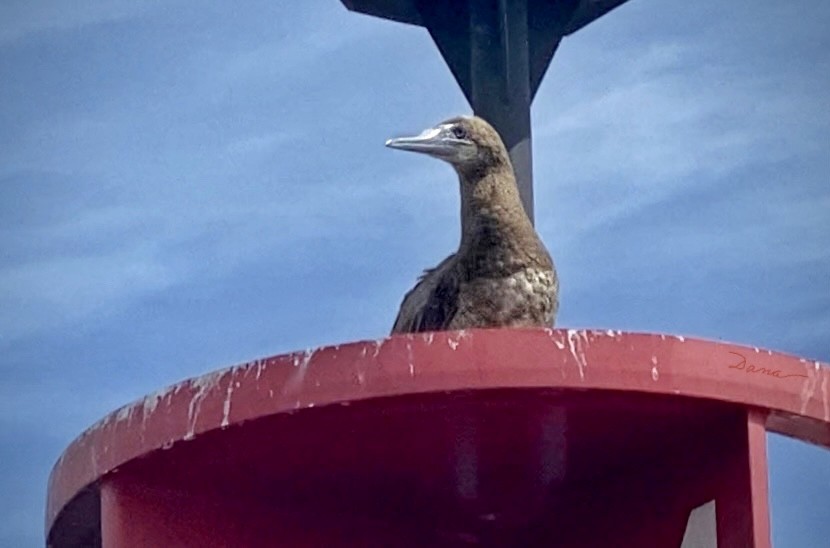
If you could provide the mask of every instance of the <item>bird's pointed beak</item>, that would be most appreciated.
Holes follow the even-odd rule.
[[[459,150],[460,140],[452,138],[452,136],[444,127],[434,127],[426,130],[417,136],[411,137],[403,137],[390,139],[386,141],[386,146],[395,149],[424,153],[441,159],[450,160],[458,155]]]

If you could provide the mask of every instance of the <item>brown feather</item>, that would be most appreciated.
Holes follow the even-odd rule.
[[[473,117],[451,119],[441,124],[462,124],[477,148],[477,157],[472,161],[454,165],[459,176],[461,196],[461,240],[458,251],[431,270],[405,296],[391,333],[487,327],[553,326],[558,308],[558,279],[552,259],[524,211],[507,151],[495,130],[484,120]]]

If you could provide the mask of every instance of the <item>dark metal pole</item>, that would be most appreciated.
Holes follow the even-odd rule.
[[[522,201],[529,217],[533,220],[533,189],[530,110],[532,95],[530,87],[527,0],[470,0],[470,103],[475,113],[489,121],[501,135],[511,157]]]
[[[552,58],[562,38],[576,31],[628,0],[340,0],[351,10],[406,23],[421,25],[428,30],[476,114],[488,120],[501,135],[510,154],[517,180],[522,201],[529,217],[534,219],[530,109],[531,103]]]
[[[533,201],[530,108],[534,89],[530,89],[535,79],[531,77],[528,0],[471,0],[451,2],[436,2],[429,0],[418,0],[416,4],[424,25],[434,39],[475,113],[490,122],[501,135],[510,154],[517,180],[522,201],[529,216],[533,221]],[[547,67],[546,61],[541,72]]]

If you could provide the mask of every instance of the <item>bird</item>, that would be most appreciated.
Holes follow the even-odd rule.
[[[559,306],[559,281],[553,260],[530,220],[522,204],[509,154],[498,132],[483,118],[476,116],[458,116],[444,121],[414,137],[393,138],[386,141],[386,147],[425,154],[449,163],[458,175],[461,200],[461,236],[457,251],[432,268],[424,271],[413,288],[405,294],[391,332],[393,334],[484,328],[553,327]]]

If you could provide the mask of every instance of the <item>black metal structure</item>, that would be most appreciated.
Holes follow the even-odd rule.
[[[491,122],[503,137],[515,169],[522,199],[529,216],[533,219],[533,199],[530,106],[550,62],[562,38],[578,30],[628,0],[340,0],[349,10],[396,21],[425,27],[432,37],[475,113]]]

